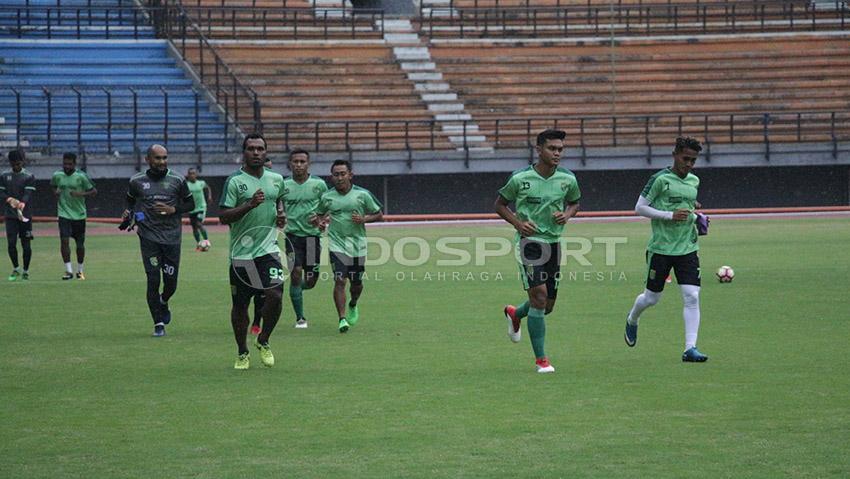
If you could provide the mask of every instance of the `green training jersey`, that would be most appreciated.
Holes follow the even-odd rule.
[[[277,235],[278,231],[275,224],[277,214],[276,205],[282,194],[283,188],[283,177],[279,174],[263,168],[263,175],[259,178],[252,176],[241,169],[229,176],[225,182],[219,207],[230,209],[241,205],[249,201],[258,189],[262,189],[265,195],[265,201],[260,205],[250,210],[239,220],[230,225],[230,258],[239,260],[252,259],[269,254],[281,254],[277,242]]]
[[[324,180],[308,174],[307,180],[300,184],[292,178],[284,178],[284,186],[282,199],[284,200],[287,218],[286,233],[302,236],[321,236],[321,231],[309,222],[309,218],[314,214],[322,195],[329,190]]]
[[[329,189],[321,198],[315,213],[322,215],[330,213],[331,222],[328,227],[329,251],[345,254],[350,257],[362,257],[367,255],[366,229],[364,224],[356,224],[352,219],[352,213],[356,212],[361,215],[377,213],[382,207],[379,202],[368,190],[352,185],[351,189],[345,194],[341,194],[335,189]]]
[[[189,213],[205,212],[207,208],[205,191],[203,190],[208,187],[205,181],[196,179],[196,181],[186,181],[187,186],[193,197],[195,208]]]
[[[94,185],[86,173],[76,169],[71,175],[68,175],[62,170],[54,172],[51,181],[51,187],[59,189],[58,206],[58,216],[70,220],[83,220],[87,218],[87,213],[85,197],[79,196],[73,196],[70,192],[86,192],[94,189]]]
[[[689,173],[683,180],[669,167],[654,174],[649,180],[641,194],[650,204],[653,208],[663,211],[673,211],[680,209],[694,210],[699,184],[699,177]],[[681,222],[669,220],[651,219],[652,234],[647,249],[653,253],[675,256],[685,255],[699,249],[697,240],[698,235],[695,223],[696,216],[693,212],[687,220]]]
[[[570,171],[559,167],[549,178],[544,178],[532,166],[514,172],[503,187],[499,191],[500,196],[510,202],[514,202],[517,217],[522,221],[531,221],[537,225],[537,232],[528,239],[548,243],[558,242],[566,226],[557,224],[553,215],[557,212],[564,210],[565,202],[574,203],[579,201],[581,194],[575,175]]]

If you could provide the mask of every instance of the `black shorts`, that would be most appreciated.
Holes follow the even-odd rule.
[[[560,271],[561,250],[560,243],[545,243],[523,238],[518,243],[515,251],[520,271],[520,275],[525,290],[544,284],[547,288],[547,298],[556,299],[561,276]]]
[[[330,259],[335,280],[345,278],[349,279],[354,284],[362,283],[362,277],[365,271],[365,256],[357,257],[351,257],[341,253],[330,251]]]
[[[318,272],[321,254],[321,246],[320,237],[316,236],[310,236],[304,237],[291,234],[286,234],[286,249],[287,261],[289,265],[301,268],[308,272]]]
[[[157,274],[160,270],[165,274],[169,276],[177,277],[179,271],[180,255],[180,244],[164,244],[155,242],[144,238],[140,236],[140,247],[144,269],[147,274]]]
[[[12,240],[18,238],[18,237],[23,240],[28,239],[34,239],[32,231],[32,221],[27,222],[23,222],[16,218],[9,218],[5,218],[6,235],[8,240]]]
[[[254,259],[242,260],[232,259],[229,271],[232,301],[234,305],[247,306],[253,297],[264,294],[265,290],[276,288],[282,291],[287,271],[283,268],[279,255],[275,254],[268,254]]]
[[[86,224],[86,219],[78,220],[73,220],[61,217],[59,217],[58,220],[60,238],[73,238],[78,242],[82,242],[85,240]]]
[[[671,268],[674,270],[678,284],[682,285],[684,284],[697,286],[701,285],[699,258],[696,251],[690,253],[685,255],[673,256],[654,253],[647,251],[646,255],[647,257],[648,271],[647,275],[646,288],[654,292],[659,293],[663,291],[665,284],[665,280],[670,272]]]

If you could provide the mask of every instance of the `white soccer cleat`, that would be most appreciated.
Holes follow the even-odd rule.
[[[551,373],[555,372],[555,368],[551,365],[547,357],[542,357],[544,358],[537,359],[536,362],[537,373]]]
[[[297,320],[294,327],[297,329],[304,329],[308,328],[308,324],[306,318],[302,318]]]
[[[516,307],[512,305],[507,305],[504,309],[504,314],[508,324],[508,336],[512,342],[517,343],[521,341],[521,322],[516,316]]]

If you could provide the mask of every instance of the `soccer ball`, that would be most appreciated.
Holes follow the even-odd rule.
[[[719,282],[724,283],[728,283],[732,282],[735,274],[733,269],[729,266],[724,265],[719,268],[716,273],[717,279],[718,277]]]

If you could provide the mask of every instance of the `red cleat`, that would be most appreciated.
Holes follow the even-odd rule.
[[[521,338],[521,324],[520,319],[516,317],[516,307],[512,305],[507,305],[504,309],[504,314],[508,324],[508,335],[511,341],[515,343],[520,342]]]
[[[547,357],[536,359],[536,365],[538,373],[551,373],[555,371],[554,367],[550,363]]]

